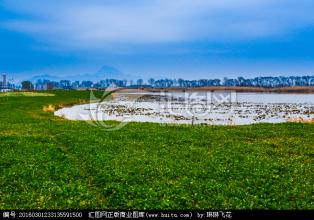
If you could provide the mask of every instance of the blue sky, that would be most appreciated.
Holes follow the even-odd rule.
[[[248,77],[272,75],[314,75],[314,2],[309,0],[149,0],[48,0],[0,0],[0,72],[6,72],[18,78],[46,74],[61,76],[96,72],[103,65],[113,66],[128,74],[140,75],[144,78],[153,77],[183,77],[188,79],[199,78],[216,78],[244,76]]]

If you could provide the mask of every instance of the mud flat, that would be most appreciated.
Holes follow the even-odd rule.
[[[96,103],[76,106],[61,109],[55,112],[55,116],[60,116],[70,120],[112,120],[128,122],[148,122],[165,123],[188,124],[228,125],[241,125],[257,123],[277,123],[293,121],[314,121],[314,94],[282,94],[252,93],[228,94],[198,93],[197,95],[175,92],[177,93],[159,93],[161,94],[149,93],[123,94],[117,95],[112,99]]]

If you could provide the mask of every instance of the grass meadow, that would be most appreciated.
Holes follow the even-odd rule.
[[[89,98],[89,91],[49,91],[49,96],[44,93],[25,95],[0,95],[0,209],[163,209],[314,209],[314,125],[297,123],[269,124],[260,124],[245,126],[186,126],[162,125],[151,123],[131,123],[117,131],[105,131],[81,121],[70,121],[53,116],[53,111],[43,111],[48,106],[57,107],[86,102]]]

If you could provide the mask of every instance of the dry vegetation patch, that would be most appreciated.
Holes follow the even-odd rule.
[[[3,92],[5,93],[0,93],[0,97],[16,97],[23,96],[32,97],[51,96],[55,96],[55,94],[47,93],[31,92]]]
[[[48,106],[44,106],[43,109],[44,112],[55,112],[56,109],[54,105],[49,104]]]
[[[302,123],[314,124],[314,119],[307,119],[300,117],[299,118],[295,118],[289,119],[289,122],[293,122]]]

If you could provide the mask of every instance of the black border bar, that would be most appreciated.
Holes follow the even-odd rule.
[[[4,210],[0,211],[0,219],[204,219],[208,220],[215,219],[234,220],[259,219],[294,220],[314,220],[314,210],[296,210],[292,211],[286,210],[213,210],[184,210],[180,211],[176,210],[107,210],[15,210]]]

